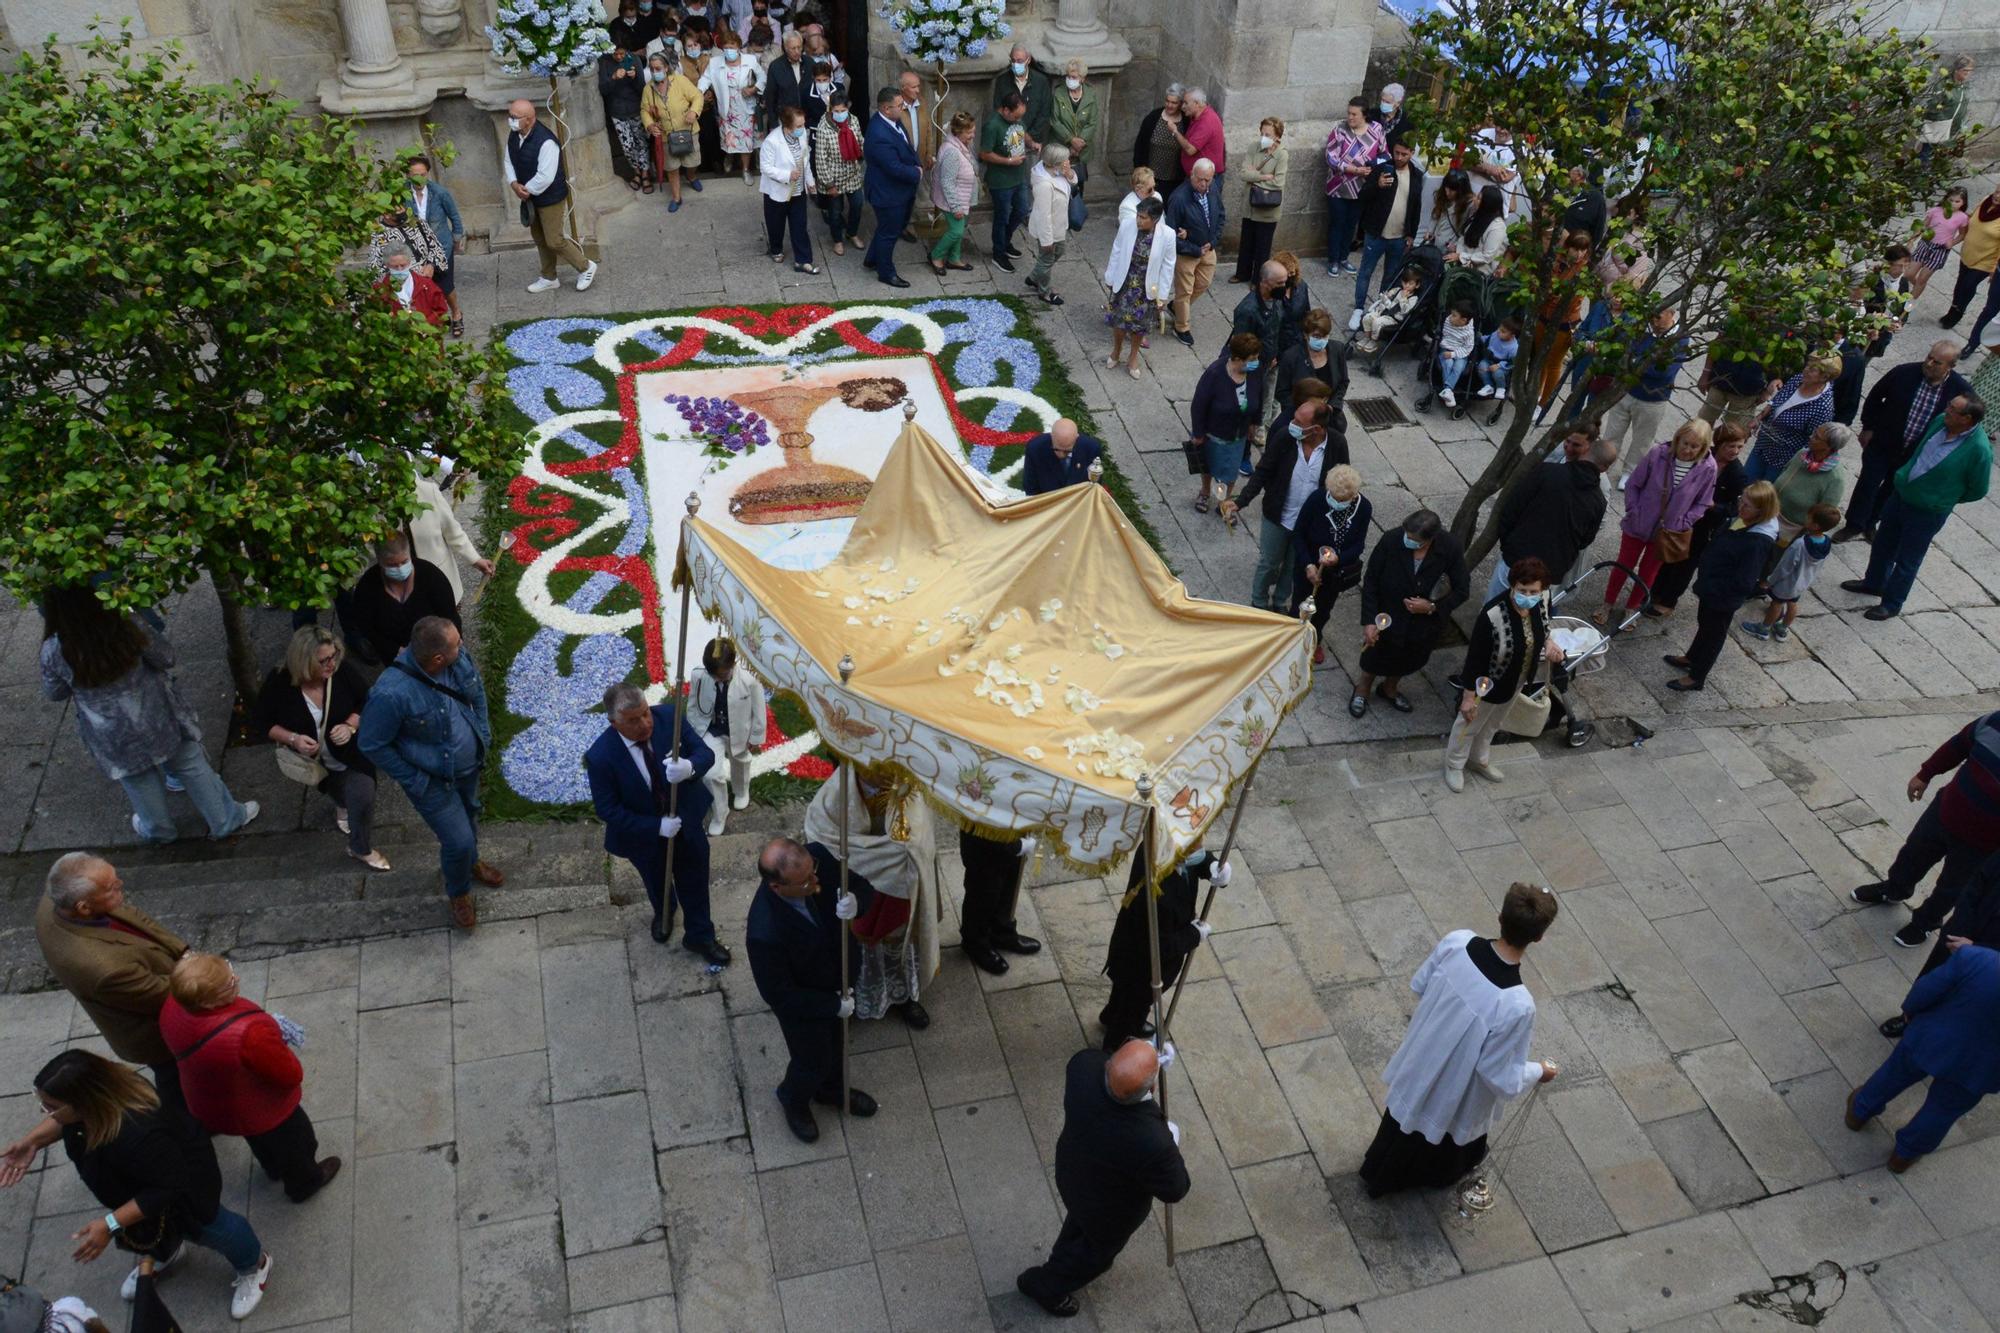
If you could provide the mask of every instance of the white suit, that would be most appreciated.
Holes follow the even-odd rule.
[[[703,779],[713,798],[708,832],[720,834],[729,808],[741,809],[748,805],[751,749],[762,741],[765,734],[767,706],[766,693],[760,682],[739,664],[727,686],[728,736],[710,739],[710,745],[729,761],[712,765]],[[703,668],[692,675],[687,719],[697,734],[707,739],[709,726],[715,712],[720,684]]]

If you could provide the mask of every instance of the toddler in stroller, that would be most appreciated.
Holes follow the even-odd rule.
[[[1403,324],[1417,309],[1421,301],[1424,275],[1416,269],[1405,266],[1398,285],[1380,293],[1364,312],[1360,337],[1355,344],[1355,350],[1370,356],[1380,350],[1382,343],[1393,339]]]
[[[1423,355],[1426,333],[1436,318],[1436,299],[1443,271],[1442,252],[1434,245],[1413,246],[1383,290],[1362,314],[1360,336],[1350,335],[1350,351],[1366,358],[1364,367],[1368,373],[1379,377],[1389,350],[1401,343]]]

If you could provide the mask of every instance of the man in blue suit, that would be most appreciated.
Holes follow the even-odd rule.
[[[1026,445],[1021,486],[1026,495],[1032,496],[1086,482],[1090,466],[1102,453],[1102,444],[1093,437],[1081,435],[1076,422],[1068,418],[1060,418],[1053,423],[1050,430],[1031,439]]]
[[[717,940],[709,906],[709,849],[704,823],[712,798],[700,778],[714,763],[714,754],[683,718],[680,735],[680,759],[668,759],[665,741],[674,726],[674,709],[667,705],[648,707],[642,690],[626,683],[607,689],[604,704],[610,727],[586,750],[585,763],[595,811],[605,826],[605,850],[633,862],[653,907],[652,938],[663,945],[671,938],[677,908],[687,912],[682,946],[718,966],[729,964],[732,954]],[[673,886],[670,894],[665,883],[668,841],[672,842]],[[678,800],[670,802],[670,788],[678,789]]]
[[[910,219],[921,174],[920,161],[902,126],[903,102],[897,89],[883,88],[876,96],[877,111],[864,134],[864,194],[875,213],[875,229],[862,264],[875,270],[881,283],[903,289],[911,285],[896,272],[893,249]]]
[[[1955,1121],[1975,1106],[1984,1095],[2000,1090],[2000,952],[1967,942],[1957,947],[1946,964],[1918,978],[1903,1005],[1910,1022],[1896,1048],[1868,1080],[1850,1094],[1845,1125],[1858,1132],[1901,1092],[1928,1076],[1932,1081],[1927,1098],[1915,1116],[1897,1132],[1887,1167],[1896,1174],[1907,1170],[1919,1157],[1934,1150]]]

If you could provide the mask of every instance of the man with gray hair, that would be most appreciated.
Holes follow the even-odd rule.
[[[442,321],[448,317],[448,304],[444,295],[433,279],[416,271],[414,257],[407,244],[399,241],[388,244],[383,251],[384,275],[376,280],[375,287],[386,304],[399,313],[413,311],[420,314],[443,335]]]
[[[159,1030],[158,1015],[167,996],[169,975],[188,947],[178,936],[126,900],[122,881],[109,861],[87,851],[74,851],[58,858],[47,873],[45,895],[36,908],[36,935],[45,962],[58,981],[79,1002],[118,1059],[150,1067],[163,1099],[179,1105],[182,1099],[173,1056]]]
[[[463,648],[458,626],[439,616],[425,616],[413,625],[408,644],[377,680],[363,709],[357,742],[368,759],[402,786],[416,811],[439,840],[441,874],[453,924],[468,931],[478,925],[471,881],[497,887],[504,883],[504,874],[478,857],[479,783],[491,736],[486,695],[478,670]]]
[[[1195,346],[1190,324],[1191,303],[1209,289],[1216,263],[1216,250],[1226,222],[1220,190],[1214,188],[1217,167],[1205,157],[1194,162],[1187,180],[1177,187],[1168,201],[1162,225],[1173,233],[1176,254],[1174,295],[1171,303],[1176,337],[1187,347]]]
[[[1207,92],[1199,87],[1189,87],[1183,97],[1184,113],[1173,129],[1181,152],[1181,167],[1191,177],[1197,160],[1204,159],[1211,163],[1215,174],[1222,174],[1226,168],[1226,146],[1224,130],[1219,114],[1210,106]]]
[[[641,688],[621,682],[608,688],[603,699],[608,728],[587,749],[584,760],[595,812],[605,826],[605,850],[630,861],[639,874],[653,910],[650,936],[661,945],[671,940],[677,910],[686,909],[683,947],[717,967],[726,966],[733,956],[716,938],[709,902],[709,847],[705,825],[714,798],[701,779],[714,765],[715,755],[684,716],[679,720],[679,757],[670,757],[668,738],[674,734],[675,710],[671,703],[649,706]]]

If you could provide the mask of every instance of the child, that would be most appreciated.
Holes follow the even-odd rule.
[[[1769,587],[1770,601],[1762,621],[1744,621],[1740,628],[1757,639],[1787,640],[1802,594],[1812,586],[1831,546],[1830,533],[1841,523],[1842,513],[1835,505],[1821,503],[1810,507],[1803,533],[1785,548],[1774,567]]]
[[[1477,396],[1481,398],[1504,397],[1512,364],[1519,352],[1520,323],[1512,316],[1501,319],[1499,325],[1487,339],[1485,353],[1476,370],[1481,383]]]
[[[749,803],[750,760],[764,742],[767,723],[767,700],[762,684],[739,666],[735,645],[727,639],[716,638],[702,650],[700,669],[692,675],[687,717],[694,730],[715,753],[715,761],[702,779],[713,798],[706,830],[711,836],[722,834],[729,809],[743,810]]]
[[[1370,355],[1379,349],[1380,340],[1387,336],[1414,310],[1419,302],[1423,278],[1419,271],[1412,269],[1404,272],[1398,290],[1381,292],[1367,309],[1362,322],[1363,337],[1357,344],[1357,349]]]
[[[1446,320],[1439,343],[1439,365],[1442,383],[1438,398],[1449,408],[1458,406],[1454,391],[1476,348],[1476,332],[1473,309],[1469,302],[1460,301],[1454,304]]]
[[[1169,236],[1166,243],[1157,243],[1156,229],[1165,209],[1157,194],[1139,199],[1132,217],[1121,221],[1103,280],[1111,292],[1104,319],[1112,331],[1112,352],[1105,367],[1116,368],[1127,355],[1125,348],[1129,344],[1128,374],[1135,379],[1141,378],[1140,363],[1143,338],[1162,304],[1171,299],[1173,293],[1175,249]]]

